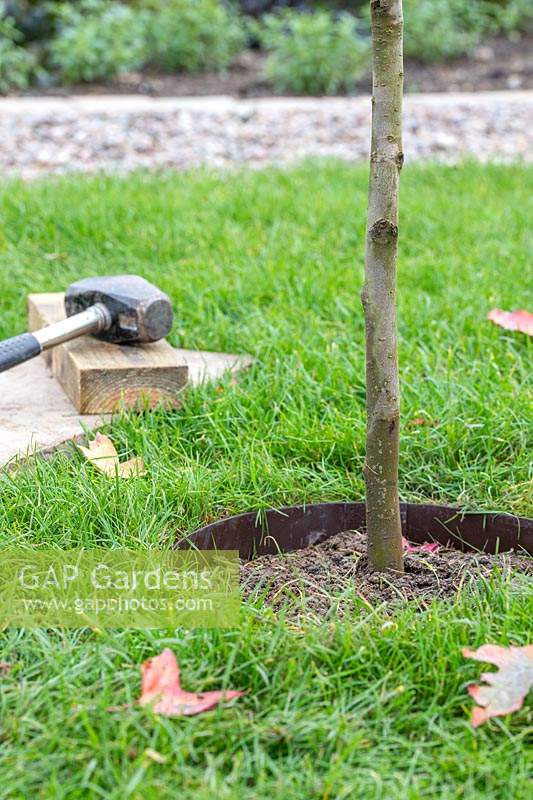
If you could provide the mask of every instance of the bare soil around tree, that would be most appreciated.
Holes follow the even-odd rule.
[[[533,557],[519,553],[504,553],[497,555],[470,553],[440,547],[434,552],[419,551],[405,555],[404,574],[381,574],[370,570],[366,556],[366,536],[364,532],[348,531],[332,536],[322,543],[289,553],[264,556],[241,564],[241,580],[244,596],[248,598],[263,598],[266,604],[277,610],[287,607],[299,614],[304,610],[321,617],[336,609],[342,614],[350,611],[360,600],[364,605],[373,607],[382,603],[391,603],[405,600],[418,602],[424,607],[436,598],[452,599],[461,588],[467,587],[473,582],[486,580],[496,570],[505,575],[522,575],[533,578]]]

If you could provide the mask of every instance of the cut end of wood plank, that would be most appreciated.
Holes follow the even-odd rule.
[[[165,340],[137,346],[123,346],[106,343],[89,336],[84,336],[54,348],[44,355],[46,362],[79,413],[96,414],[128,409],[152,408],[159,404],[178,405],[180,392],[187,383],[188,367]],[[30,332],[65,318],[62,293],[28,295],[28,317]]]
[[[76,406],[81,413],[95,413],[94,409],[98,408],[100,412],[110,412],[122,409],[133,410],[153,409],[158,406],[173,407],[180,405],[179,394],[187,382],[188,374],[187,366],[178,362],[176,357],[175,364],[165,370],[160,367],[155,369],[145,368],[141,370],[132,370],[110,371],[103,375],[102,370],[90,370],[81,372],[79,385],[76,389],[79,399]]]

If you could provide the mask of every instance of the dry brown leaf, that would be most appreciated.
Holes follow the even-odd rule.
[[[499,667],[497,672],[482,673],[481,678],[485,685],[471,684],[468,688],[469,693],[477,704],[472,710],[471,723],[473,727],[477,727],[492,717],[503,716],[520,709],[526,696],[533,685],[533,644],[522,647],[508,647],[486,644],[473,651],[465,647],[461,652],[465,657],[493,664]]]
[[[97,433],[95,438],[90,442],[88,447],[84,447],[78,444],[77,446],[89,461],[98,469],[107,475],[114,477],[118,474],[119,478],[139,477],[145,474],[144,464],[141,458],[136,457],[125,462],[119,462],[119,458],[116,450],[110,438],[103,434]]]
[[[143,460],[137,456],[132,459],[118,464],[118,474],[120,478],[137,477],[141,477],[146,474]]]
[[[145,756],[156,763],[163,764],[167,762],[168,758],[162,754],[155,750],[151,748],[147,748],[144,752]]]
[[[140,705],[150,705],[155,713],[170,717],[195,715],[213,709],[222,701],[226,701],[241,696],[243,691],[213,691],[201,693],[193,693],[182,690],[180,683],[180,671],[174,653],[166,647],[161,654],[144,662],[141,667],[142,681],[141,696],[139,700]]]

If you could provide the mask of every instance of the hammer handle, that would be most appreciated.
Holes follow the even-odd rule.
[[[7,370],[16,365],[26,361],[40,354],[41,352],[41,344],[32,333],[24,333],[0,342],[0,372]]]
[[[0,342],[0,372],[7,370],[38,355],[43,351],[59,344],[89,333],[96,333],[107,328],[111,322],[108,310],[102,304],[96,304],[83,311],[31,333],[25,333]]]

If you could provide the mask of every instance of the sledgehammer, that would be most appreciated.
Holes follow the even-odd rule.
[[[102,340],[118,344],[136,344],[156,341],[166,336],[172,325],[172,309],[169,297],[140,276],[131,275],[94,277],[78,281],[69,286],[65,294],[65,309],[67,318],[32,333],[24,333],[0,342],[0,373],[30,359],[56,345],[86,334],[92,334]]]

